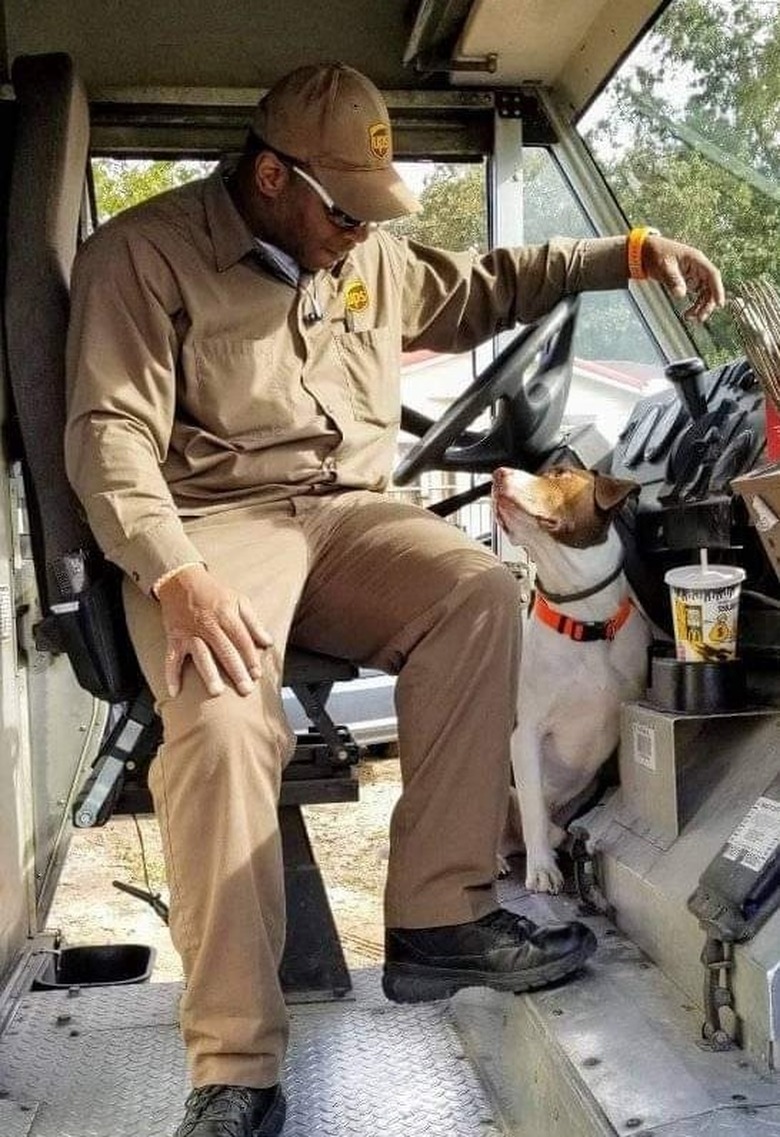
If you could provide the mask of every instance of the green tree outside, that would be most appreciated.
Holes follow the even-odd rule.
[[[125,160],[101,158],[93,160],[92,169],[98,218],[101,223],[115,214],[150,197],[208,173],[214,163],[176,160]]]
[[[728,293],[736,293],[740,282],[764,275],[780,284],[780,154],[777,143],[780,126],[780,3],[774,0],[674,0],[653,30],[638,62],[630,60],[604,94],[587,138],[630,222],[651,225],[704,249],[722,270]],[[715,355],[723,360],[742,352],[729,314],[720,312],[709,324],[716,343]]]
[[[421,243],[451,250],[477,249],[483,252],[487,245],[487,219],[485,191],[485,167],[482,162],[469,165],[438,164],[433,170],[419,196],[423,211],[391,222],[388,227],[395,233]]]

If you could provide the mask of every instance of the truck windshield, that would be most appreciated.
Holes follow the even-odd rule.
[[[767,276],[776,286],[780,280],[780,68],[780,3],[774,0],[672,0],[660,19],[627,59],[579,125],[630,223],[648,224],[705,250],[721,268],[728,293],[738,292],[740,282]],[[713,364],[741,353],[733,325],[725,311],[711,320],[707,330],[692,329],[703,355]]]

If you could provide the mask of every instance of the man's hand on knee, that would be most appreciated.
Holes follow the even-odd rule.
[[[251,692],[261,672],[261,650],[273,645],[272,637],[262,626],[250,601],[213,577],[203,565],[193,565],[182,570],[159,586],[157,593],[167,640],[166,663],[166,682],[170,696],[175,697],[180,690],[182,670],[187,656],[191,658],[210,696],[220,695],[226,689],[222,672],[239,693],[245,695]]]

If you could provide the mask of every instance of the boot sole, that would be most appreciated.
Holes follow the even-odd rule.
[[[461,989],[478,986],[517,994],[535,990],[555,982],[579,970],[597,947],[596,937],[591,931],[578,951],[531,969],[514,972],[500,973],[470,969],[449,969],[410,963],[391,963],[385,965],[382,980],[382,987],[386,998],[397,1003],[418,1003],[448,999]]]

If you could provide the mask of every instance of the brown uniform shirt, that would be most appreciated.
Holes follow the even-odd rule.
[[[125,212],[103,226],[81,249],[74,268],[68,358],[67,470],[100,546],[147,592],[166,571],[201,558],[186,534],[183,519],[226,508],[348,487],[384,490],[392,470],[400,410],[401,350],[464,351],[498,331],[543,315],[565,293],[622,287],[627,279],[625,238],[576,241],[556,240],[542,246],[496,250],[483,256],[434,250],[376,231],[335,270],[304,277],[297,288],[268,272],[258,257],[253,239],[217,172]]]

